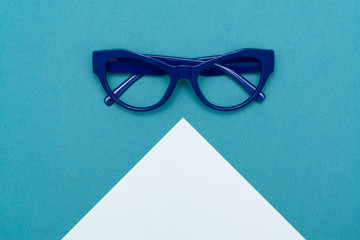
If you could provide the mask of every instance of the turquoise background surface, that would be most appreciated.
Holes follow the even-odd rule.
[[[360,239],[360,109],[359,105],[360,85],[360,1],[246,1],[242,0],[122,1],[37,1],[1,0],[0,8],[0,239],[61,239],[173,126],[183,117],[191,124],[307,239]],[[116,106],[108,107],[103,103],[104,93],[99,81],[92,72],[91,55],[93,50],[123,48],[143,53],[191,57],[220,54],[247,47],[275,49],[275,70],[264,89],[267,98],[261,103],[253,103],[239,111],[224,113],[209,109],[198,100],[187,81],[180,82],[171,98],[162,108],[146,113],[135,113]]]

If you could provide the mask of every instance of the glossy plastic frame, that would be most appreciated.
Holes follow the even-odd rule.
[[[141,54],[121,49],[115,50],[102,50],[93,52],[93,71],[99,78],[103,87],[108,95],[104,101],[109,106],[115,102],[125,108],[135,111],[147,111],[155,109],[164,104],[170,97],[179,79],[185,78],[190,80],[193,89],[200,100],[206,105],[211,108],[222,111],[230,111],[242,108],[250,103],[254,100],[262,101],[266,96],[261,92],[269,76],[274,71],[274,51],[262,49],[243,49],[222,55],[198,58],[183,58]],[[209,68],[219,70],[210,72],[208,76],[224,74],[230,75],[238,81],[251,95],[247,100],[235,106],[229,107],[223,107],[217,106],[211,103],[205,98],[198,85],[197,80],[199,75]],[[161,100],[158,103],[148,107],[134,107],[123,102],[118,98],[123,92],[145,74],[159,75],[168,74],[170,78],[170,84]],[[243,77],[230,69],[218,64],[222,62],[239,58],[249,59],[249,61],[237,64],[237,72],[244,73],[261,72],[259,84],[255,87]],[[133,75],[113,91],[109,87],[106,74],[107,72],[116,73],[131,73]],[[129,61],[124,70],[124,65],[119,65],[116,59],[125,59]],[[131,64],[134,59],[135,64]]]

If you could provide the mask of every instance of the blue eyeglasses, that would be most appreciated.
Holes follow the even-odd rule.
[[[184,58],[142,54],[120,49],[118,50],[93,51],[93,71],[99,78],[108,96],[104,98],[105,105],[111,106],[114,102],[125,108],[136,111],[147,111],[155,109],[161,106],[169,99],[179,80],[184,78],[189,80],[196,95],[204,104],[213,109],[224,111],[231,111],[244,107],[254,100],[261,102],[265,97],[262,90],[269,76],[274,71],[274,51],[261,49],[244,49],[222,55],[197,58]]]

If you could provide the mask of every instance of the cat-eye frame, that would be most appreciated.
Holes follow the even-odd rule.
[[[204,104],[216,110],[227,111],[235,110],[245,106],[254,100],[261,102],[265,97],[262,90],[269,76],[274,71],[274,51],[261,49],[244,49],[222,55],[197,58],[184,58],[141,54],[121,49],[116,50],[93,51],[93,71],[99,78],[108,96],[104,100],[106,105],[110,106],[115,103],[133,111],[146,111],[156,109],[165,103],[171,95],[179,79],[188,79],[195,93]]]

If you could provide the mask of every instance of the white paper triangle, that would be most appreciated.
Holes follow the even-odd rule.
[[[114,239],[129,240],[180,240],[202,239],[207,240],[214,239],[218,240],[245,239],[304,239],[255,189],[184,119],[183,118],[147,155],[85,216],[63,239],[68,240]]]

